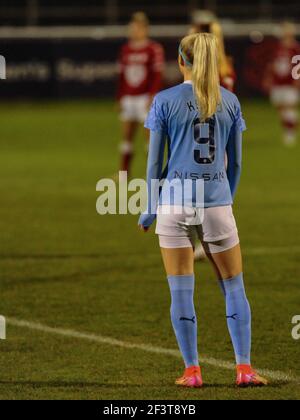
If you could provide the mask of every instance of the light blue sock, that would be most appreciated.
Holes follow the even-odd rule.
[[[237,365],[251,365],[251,311],[249,303],[246,296],[243,278],[243,272],[241,274],[231,279],[224,281],[223,283],[225,291],[226,304],[227,320],[228,326],[232,341],[235,353]]]
[[[199,364],[197,345],[197,322],[194,304],[194,296],[195,278],[193,274],[189,276],[169,276],[168,280],[170,288],[172,301],[171,306],[171,317],[172,323],[179,347],[185,363],[186,368],[193,366],[198,366]]]

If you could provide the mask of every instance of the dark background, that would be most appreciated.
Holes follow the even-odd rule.
[[[165,87],[178,82],[178,74],[176,68],[176,58],[179,39],[187,33],[192,11],[198,9],[209,9],[217,14],[224,26],[227,52],[233,59],[238,76],[236,89],[239,95],[256,96],[262,94],[261,79],[275,42],[280,22],[287,19],[296,22],[300,19],[299,1],[258,0],[237,2],[232,0],[223,1],[217,0],[196,1],[192,0],[185,2],[177,0],[144,1],[138,0],[123,1],[119,0],[56,0],[1,0],[0,9],[0,52],[7,60],[7,81],[0,81],[0,98],[50,98],[113,97],[115,92],[116,72],[116,60],[120,46],[126,39],[126,24],[133,11],[142,10],[148,14],[151,20],[152,36],[163,44],[166,50],[167,62],[165,77]]]
[[[126,22],[131,14],[138,9],[144,10],[149,16],[153,23],[165,24],[186,23],[192,10],[199,8],[209,9],[217,12],[220,18],[231,19],[242,21],[256,20],[279,20],[289,18],[299,21],[300,15],[299,0],[284,1],[280,0],[244,0],[240,1],[234,0],[162,0],[157,1],[141,0],[64,0],[1,0],[0,11],[0,23],[7,25],[75,25],[121,24]]]

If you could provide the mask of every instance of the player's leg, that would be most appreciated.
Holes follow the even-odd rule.
[[[296,87],[288,86],[283,86],[281,87],[274,87],[271,92],[271,101],[276,108],[278,113],[283,130],[283,141],[285,145],[290,146],[295,145],[297,138],[297,132],[299,124],[298,106],[299,100],[299,92]]]
[[[195,286],[193,240],[192,236],[188,229],[184,229],[180,224],[185,222],[190,210],[185,213],[184,210],[175,214],[175,208],[170,206],[163,206],[158,209],[157,216],[157,223],[156,232],[159,236],[160,247],[170,289],[171,297],[171,320],[176,337],[186,368],[184,376],[176,381],[177,385],[192,387],[199,387],[203,385],[198,357],[197,338],[197,321],[194,304],[194,290]]]
[[[161,248],[161,252],[166,272],[168,276],[177,276],[194,275],[194,261],[191,257],[191,253],[193,253],[193,248],[190,246],[186,248]],[[166,244],[167,240],[170,244],[173,240],[173,238],[166,238],[162,239],[161,237],[161,244]]]
[[[134,97],[126,96],[121,99],[120,104],[120,113],[122,136],[122,141],[120,146],[121,158],[120,167],[120,171],[126,172],[130,175],[131,164],[133,156],[134,148],[134,140],[139,124],[138,116],[136,114],[136,98]]]
[[[237,229],[231,207],[208,209],[204,218],[203,231],[204,229],[204,247],[216,273],[219,282],[225,298],[227,322],[235,353],[238,375],[237,383],[240,385],[262,385],[266,383],[264,379],[259,377],[252,369],[251,364],[251,309],[246,294],[244,283],[242,256]]]
[[[204,249],[201,243],[201,242],[196,245],[194,255],[194,260],[198,262],[200,261],[204,261],[206,258],[206,254]]]
[[[296,106],[286,106],[279,108],[279,113],[281,121],[283,127],[284,135],[283,140],[284,138],[284,144],[287,146],[293,146],[296,144],[297,136],[297,132],[299,124],[299,121],[298,110]]]
[[[129,177],[130,172],[134,149],[134,140],[138,127],[138,123],[134,121],[127,120],[122,122],[122,137],[123,139],[120,147],[121,155],[120,171],[127,172]]]
[[[194,255],[193,248],[187,244],[187,248],[168,248],[176,245],[179,240],[175,237],[160,237],[161,251],[168,279],[171,295],[171,320],[176,337],[186,368],[183,376],[176,381],[177,385],[189,387],[201,387],[203,383],[199,364],[197,344],[197,321],[194,304],[194,289],[195,285],[194,266]]]
[[[237,232],[229,238],[216,242],[204,243],[208,258],[211,262],[218,279],[222,291],[226,300],[226,314],[228,326],[235,352],[237,365],[251,365],[251,315],[250,306],[246,296],[243,278],[243,272],[241,252]]]
[[[216,244],[210,244],[210,258],[213,262],[214,268],[218,274],[218,278],[226,300],[226,314],[228,327],[232,341],[235,353],[237,366],[237,385],[242,387],[249,386],[260,386],[267,385],[267,381],[261,377],[252,369],[251,362],[251,309],[246,295],[243,276],[241,249],[239,244],[228,250],[221,252],[216,252],[218,247],[222,247],[222,242],[224,242],[224,247],[226,247],[226,241],[219,241],[215,249]]]

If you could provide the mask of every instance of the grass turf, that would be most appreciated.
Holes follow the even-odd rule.
[[[0,313],[8,317],[40,322],[47,325],[102,335],[134,343],[143,343],[168,348],[176,348],[169,318],[169,294],[154,233],[143,236],[136,227],[137,218],[132,216],[98,216],[95,209],[97,180],[114,174],[118,163],[118,143],[120,136],[116,115],[112,103],[82,102],[60,103],[20,103],[0,105],[1,120],[0,187],[0,258],[1,286]],[[235,207],[245,258],[245,275],[253,312],[253,363],[260,368],[279,370],[300,378],[300,343],[291,339],[292,317],[300,312],[299,271],[300,267],[299,170],[300,148],[284,149],[280,142],[280,128],[273,110],[265,102],[246,102],[243,107],[249,129],[245,137],[243,177]],[[245,399],[300,399],[299,383],[275,381],[266,389],[237,390],[233,385],[235,372],[204,365],[204,374],[207,387],[200,391],[176,389],[173,384],[175,378],[182,373],[181,360],[168,356],[151,354],[140,350],[125,349],[47,334],[9,325],[7,340],[0,342],[0,399]],[[234,361],[224,318],[224,304],[210,267],[205,263],[197,266],[197,302],[199,326],[199,348],[201,354],[227,361]],[[137,142],[134,176],[143,176],[146,169],[142,131]]]

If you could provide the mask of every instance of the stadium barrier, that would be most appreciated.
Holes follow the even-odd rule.
[[[0,53],[6,60],[6,81],[1,81],[0,98],[6,98],[27,97],[32,98],[60,98],[93,97],[98,98],[114,96],[117,73],[116,61],[119,49],[125,40],[126,34],[126,27],[122,26],[107,27],[15,28],[0,28]],[[237,90],[238,94],[252,95],[261,93],[261,76],[274,42],[275,37],[278,32],[278,26],[271,24],[246,24],[242,25],[224,22],[224,28],[228,53],[232,56],[238,76]],[[158,26],[152,28],[152,36],[165,46],[167,62],[165,74],[165,87],[176,83],[180,80],[176,59],[179,39],[187,33],[187,26]]]

